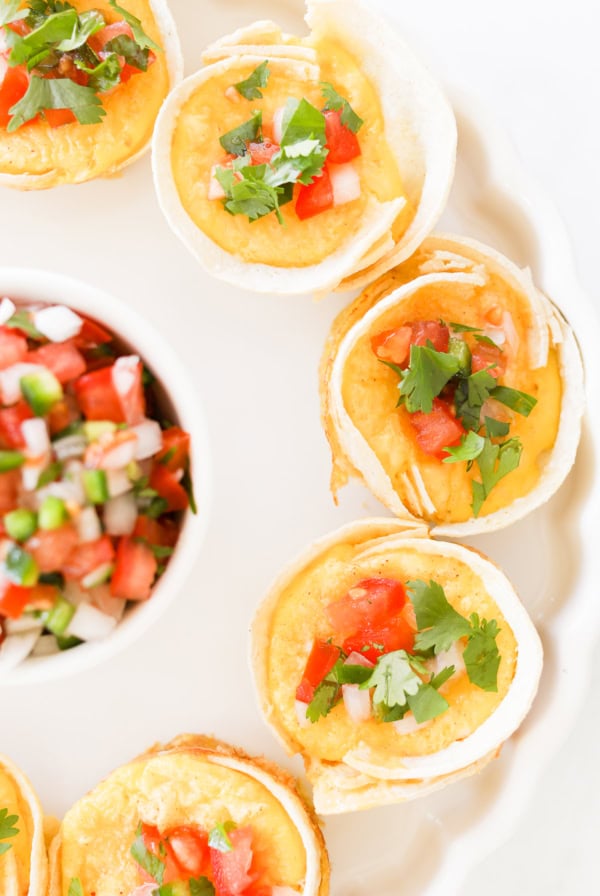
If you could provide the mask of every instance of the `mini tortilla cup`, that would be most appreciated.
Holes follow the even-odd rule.
[[[0,893],[4,896],[47,896],[48,876],[48,863],[45,839],[45,821],[40,804],[32,787],[26,776],[5,757],[0,755],[0,809],[7,809],[7,816],[17,815],[18,819],[15,825],[19,832],[16,836],[1,842],[11,845],[9,849],[0,856]]]
[[[509,582],[496,566],[471,548],[430,540],[423,525],[384,519],[369,519],[349,524],[314,543],[279,576],[260,607],[252,626],[252,661],[259,704],[269,727],[290,754],[301,753],[313,790],[314,804],[319,814],[334,814],[417,798],[483,769],[520,725],[535,697],[542,666],[542,648],[537,632]],[[451,707],[420,730],[398,734],[392,724],[375,721],[353,722],[342,703],[314,724],[301,724],[294,699],[313,640],[329,638],[332,629],[323,612],[324,606],[343,595],[361,579],[383,574],[404,582],[412,578],[433,579],[443,586],[452,605],[466,616],[473,612],[498,621],[500,662],[497,693],[483,692],[461,675],[445,695]]]

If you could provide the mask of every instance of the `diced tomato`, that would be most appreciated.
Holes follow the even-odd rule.
[[[61,432],[80,418],[79,410],[72,396],[69,395],[54,404],[48,413],[48,425],[50,433],[53,436]]]
[[[64,109],[44,109],[44,117],[52,129],[77,121],[77,118],[71,110],[66,108]]]
[[[178,529],[177,525],[174,521],[167,519],[160,521],[146,515],[139,515],[131,536],[135,538],[140,538],[152,545],[171,547],[175,545],[178,535]]]
[[[184,872],[184,876],[197,878],[203,876],[208,876],[211,867],[207,833],[201,829],[190,826],[181,826],[167,832],[166,836],[174,857],[180,869]]]
[[[155,459],[173,473],[185,467],[185,465],[189,454],[190,438],[189,434],[176,425],[163,431],[162,435],[163,447]]]
[[[156,827],[142,823],[142,839],[147,850],[154,856],[160,859],[164,866],[163,884],[167,884],[181,879],[182,874],[174,855],[168,842],[160,833]],[[139,874],[143,881],[148,882],[156,882],[140,865]]]
[[[84,374],[75,381],[73,385],[76,397],[84,417],[88,420],[109,420],[116,423],[122,423],[126,422],[124,411],[120,399],[113,382],[113,365]]]
[[[417,321],[411,325],[413,333],[411,343],[418,346],[427,346],[430,342],[436,351],[441,352],[447,352],[449,344],[449,330],[447,326],[435,320]]]
[[[145,543],[137,541],[129,536],[120,537],[117,549],[115,566],[110,585],[111,592],[113,596],[131,600],[144,600],[149,598],[157,569],[157,561],[152,551]]]
[[[300,185],[295,206],[296,214],[300,220],[304,220],[332,208],[333,206],[333,189],[330,176],[326,166],[321,175],[308,185]]]
[[[109,536],[105,535],[95,541],[78,544],[70,553],[64,562],[59,565],[65,577],[78,580],[102,565],[113,562],[115,555],[113,544]],[[54,568],[58,568],[58,563]]]
[[[113,337],[111,333],[95,321],[80,314],[83,320],[83,323],[79,333],[74,339],[74,344],[80,348],[86,348],[95,347],[112,341]]]
[[[86,371],[86,364],[84,358],[75,346],[69,342],[49,343],[28,353],[26,360],[31,363],[43,365],[49,369],[62,384],[81,376]]]
[[[340,657],[340,651],[335,645],[315,639],[308,658],[301,682],[296,691],[296,699],[308,703],[313,699],[315,689],[330,671]]]
[[[112,369],[112,382],[120,403],[125,422],[132,426],[142,422],[145,416],[145,401],[142,377],[143,372],[142,363],[134,356],[123,356],[116,361]]]
[[[219,896],[242,896],[253,882],[254,878],[250,871],[253,857],[252,842],[252,831],[250,827],[243,827],[232,830],[229,835],[233,848],[226,853],[210,847],[210,857],[212,869],[212,875],[216,890]]]
[[[452,413],[448,404],[439,398],[435,397],[431,413],[417,412],[408,415],[411,425],[415,431],[417,444],[426,454],[442,459],[445,455],[444,448],[457,445],[465,433],[463,425]]]
[[[326,131],[326,146],[329,151],[328,162],[339,164],[350,162],[361,154],[360,146],[356,134],[342,123],[340,110],[329,110],[324,112]]]
[[[62,568],[78,543],[78,535],[72,524],[68,523],[57,528],[48,530],[40,529],[26,541],[25,547],[34,557],[41,573],[51,572]]]
[[[17,508],[19,503],[19,490],[21,479],[20,471],[17,469],[0,474],[0,515],[3,515]]]
[[[24,360],[27,354],[27,340],[17,331],[8,327],[0,327],[0,370],[5,369]]]
[[[337,633],[349,633],[365,627],[369,628],[384,624],[403,609],[407,599],[406,592],[403,584],[395,580],[384,578],[371,578],[360,581],[342,598],[326,606],[325,612]]]
[[[392,618],[386,623],[379,626],[367,627],[356,632],[345,640],[343,644],[343,649],[346,654],[356,651],[372,662],[376,662],[378,657],[385,653],[402,649],[409,651],[413,651],[416,626],[412,604],[407,602],[401,613]]]
[[[4,76],[0,89],[0,127],[6,128],[11,118],[9,111],[15,103],[22,99],[27,91],[29,84],[29,77],[26,67],[22,65],[8,68]]]
[[[103,50],[106,44],[118,36],[124,35],[133,39],[133,33],[129,24],[122,20],[111,24],[100,30],[90,37],[88,43],[92,50],[97,53]]]
[[[472,374],[488,368],[488,373],[496,379],[503,375],[506,369],[506,358],[500,347],[478,343],[476,347],[472,350],[471,361]]]
[[[372,349],[378,358],[391,362],[401,367],[403,367],[408,364],[409,358],[410,346],[412,338],[412,326],[402,326],[391,330],[388,330],[378,334],[371,339],[371,343]]]
[[[188,506],[189,502],[187,494],[176,475],[163,465],[159,463],[155,463],[152,468],[149,480],[149,486],[157,492],[167,503],[166,512],[185,510]]]
[[[25,443],[21,429],[21,425],[24,420],[33,418],[33,414],[28,404],[23,399],[16,404],[6,408],[0,408],[0,447],[12,449],[21,449],[25,447]]]
[[[7,581],[0,583],[0,616],[4,616],[13,619],[18,619],[22,614],[29,601],[30,594],[32,589],[27,587],[23,587]]]
[[[251,158],[252,165],[268,164],[276,153],[280,150],[280,145],[270,140],[265,140],[262,142],[251,142],[248,147]]]

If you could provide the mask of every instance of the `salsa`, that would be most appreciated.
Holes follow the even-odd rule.
[[[127,352],[114,334],[97,322],[60,305],[18,306],[7,298],[0,300],[0,659],[9,646],[16,663],[30,653],[41,656],[107,636],[115,628],[129,602],[147,600],[166,567],[178,539],[181,511],[194,507],[189,468],[190,437],[177,424],[164,420],[153,389],[153,376],[138,356]]]

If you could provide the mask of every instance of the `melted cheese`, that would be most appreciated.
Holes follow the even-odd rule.
[[[143,148],[150,138],[158,111],[169,90],[169,77],[166,53],[156,53],[156,59],[146,72],[136,74],[127,82],[102,99],[106,115],[99,124],[81,125],[76,122],[53,128],[41,120],[24,126],[13,132],[0,128],[0,173],[12,175],[30,174],[41,175],[53,172],[56,177],[54,183],[78,182],[109,173]],[[147,0],[127,0],[126,9],[140,19],[147,34],[160,46],[161,36]],[[103,13],[108,23],[118,20],[119,16],[109,5],[107,0],[72,0],[78,11],[96,9]]]

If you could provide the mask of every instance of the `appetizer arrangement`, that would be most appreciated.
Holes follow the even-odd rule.
[[[98,323],[61,305],[17,306],[7,296],[0,301],[0,667],[12,667],[29,655],[43,656],[110,635],[123,615],[127,602],[148,600],[158,577],[162,574],[177,541],[181,514],[193,500],[189,470],[189,434],[163,419],[152,388],[152,375],[137,356],[126,351],[112,333]]]
[[[161,111],[153,139],[153,169],[159,201],[170,225],[210,274],[247,289],[288,294],[355,288],[411,256],[441,214],[453,175],[457,129],[447,101],[413,54],[386,24],[353,0],[310,0],[306,18],[312,33],[304,40],[285,34],[273,22],[259,22],[220,40],[203,54],[206,66],[171,92]]]
[[[45,188],[111,174],[136,159],[148,146],[161,102],[181,76],[181,55],[172,17],[164,0],[125,0],[123,7],[114,0],[100,0],[92,6],[80,0],[73,4],[59,0],[2,0],[0,7],[0,185],[28,189]]]
[[[289,753],[302,753],[318,813],[337,813],[417,797],[479,770],[495,755],[524,718],[536,693],[542,664],[542,649],[538,635],[508,580],[491,562],[470,548],[429,539],[423,527],[385,519],[354,522],[316,543],[280,576],[258,611],[252,630],[252,655],[257,692],[265,719]]]
[[[43,812],[33,788],[23,773],[6,758],[0,755],[0,892],[5,896],[47,896],[48,880],[48,863],[44,829],[50,830],[51,824],[45,824]]]
[[[401,518],[410,515],[430,522],[440,534],[464,535],[507,526],[551,498],[572,467],[579,441],[584,401],[582,362],[572,331],[557,309],[535,288],[530,276],[492,249],[462,237],[434,236],[427,239],[412,258],[377,281],[337,316],[329,336],[321,364],[322,419],[333,454],[332,488],[335,494],[351,475],[359,475],[383,503]]]

